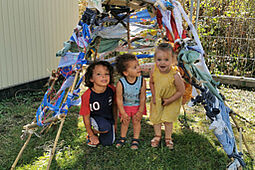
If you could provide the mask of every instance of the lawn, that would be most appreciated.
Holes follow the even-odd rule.
[[[175,147],[172,152],[168,148],[164,147],[164,142],[162,142],[159,148],[150,148],[150,141],[153,136],[153,129],[149,122],[148,117],[144,117],[142,121],[141,141],[139,150],[135,151],[130,149],[130,144],[133,130],[129,130],[127,144],[122,148],[118,149],[113,146],[109,147],[103,147],[91,148],[87,146],[85,141],[86,133],[81,117],[78,116],[79,109],[77,106],[70,109],[63,128],[57,147],[55,156],[51,165],[51,169],[149,169],[226,169],[226,165],[231,161],[223,150],[212,131],[208,130],[210,121],[206,120],[204,110],[201,105],[190,108],[187,107],[187,119],[190,129],[184,128],[182,124],[179,120],[174,126],[175,131],[173,135]],[[40,104],[43,94],[43,90],[36,92],[25,92],[17,94],[16,97],[0,102],[0,169],[8,169],[9,170],[24,142],[20,138],[22,127],[32,121],[35,115],[37,108]],[[255,100],[253,96],[255,96],[254,90],[246,90],[242,89],[228,88],[221,86],[220,90],[226,97],[229,104],[237,113],[246,118],[246,120],[242,119],[238,122],[245,130],[244,134],[254,157],[255,143],[254,128],[255,120]],[[17,165],[17,169],[46,169],[49,157],[49,151],[53,145],[59,124],[59,122],[51,127],[49,131],[44,134],[40,134],[41,128],[36,131],[39,136],[33,135],[30,141]],[[243,144],[244,159],[247,165],[246,169],[254,169],[254,164],[247,155],[246,149]],[[235,127],[233,128],[238,142],[238,134]],[[183,114],[179,116],[183,123]]]

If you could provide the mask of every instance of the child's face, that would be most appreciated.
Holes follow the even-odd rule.
[[[122,73],[126,76],[135,77],[139,77],[141,74],[141,66],[140,68],[139,64],[137,60],[132,60],[128,62],[127,63],[127,70]]]
[[[155,61],[156,65],[161,73],[168,73],[170,71],[170,67],[172,64],[172,56],[171,52],[166,52],[164,51],[158,50],[155,57]]]
[[[110,74],[108,68],[102,65],[96,65],[93,71],[93,72],[92,76],[90,80],[94,85],[93,87],[95,88],[96,87],[105,87],[109,84],[110,80]]]

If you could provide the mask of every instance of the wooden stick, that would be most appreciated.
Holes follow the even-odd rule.
[[[45,134],[47,134],[49,130],[52,126],[52,125],[56,123],[52,122],[51,123],[46,130]]]
[[[58,117],[53,117],[45,120],[44,122],[45,124],[57,121],[58,120],[60,119],[58,118],[62,119],[65,115],[66,114],[62,114]],[[33,122],[35,123],[25,125],[24,127],[23,125],[23,129],[27,129],[26,130],[34,128],[38,126],[37,123]],[[71,88],[69,88],[67,92],[63,101],[65,101],[63,103],[67,100],[68,94]]]
[[[30,132],[29,135],[26,141],[20,151],[13,164],[11,168],[11,170],[13,170],[16,166],[18,162],[18,161],[20,158],[24,150],[28,144],[31,138],[32,134]],[[34,117],[33,122],[36,122],[36,118],[35,119]]]
[[[99,39],[97,43],[95,48],[95,52],[94,61],[96,61],[98,53],[98,51],[101,41],[102,38],[100,36]]]
[[[46,133],[47,133],[53,124],[54,122],[58,120],[57,118],[55,121],[52,121],[51,122],[49,126],[47,128]],[[65,97],[63,101],[66,101],[68,96],[68,94],[70,90],[70,88],[69,88]],[[62,118],[66,115],[63,114],[59,116],[61,117],[59,118]],[[46,121],[45,120],[45,122],[46,122]]]
[[[18,162],[18,161],[20,158],[24,150],[28,144],[31,138],[32,134],[30,133],[26,141],[20,151],[12,166],[11,169],[11,170],[15,170],[14,169],[16,166]]]
[[[190,128],[189,127],[187,120],[187,113],[184,105],[182,105],[182,106],[184,113],[184,125],[186,128]]]
[[[242,138],[245,146],[251,158],[254,160],[253,155],[252,157],[252,153],[248,146],[245,138],[243,134],[242,133]],[[229,113],[238,130],[240,129],[240,127],[236,121],[232,113]],[[230,108],[226,102],[224,102],[225,105]],[[187,70],[189,75],[191,75],[191,73]],[[197,92],[198,92],[198,91],[196,88]]]
[[[51,93],[52,90],[54,85],[55,85],[55,83],[58,78],[59,77],[55,77],[50,87],[49,93]]]
[[[47,170],[49,170],[52,160],[53,159],[56,148],[57,143],[61,133],[61,129],[62,130],[65,119],[65,116],[62,120],[61,118],[61,123],[58,131],[57,134],[56,138],[54,142],[54,145],[50,153],[50,158],[48,163]]]
[[[249,154],[252,159],[253,161],[254,159],[252,155],[252,153],[248,146],[245,138],[243,134],[240,135],[242,135],[242,139],[247,150]],[[238,130],[240,130],[240,127],[236,121],[232,113],[229,113]],[[188,73],[191,77],[192,73],[191,75],[190,71],[187,70]],[[226,102],[224,102],[225,105],[230,108]],[[198,92],[198,91],[196,88],[197,92]]]
[[[200,4],[200,0],[197,0],[196,14],[195,28],[197,31],[197,27],[199,15]]]
[[[252,154],[251,150],[250,150],[248,145],[247,144],[246,139],[242,133],[242,139],[247,150],[249,154],[253,161],[254,160],[254,156],[253,158]],[[234,115],[230,112],[229,114],[232,119],[238,130],[240,130],[240,127],[235,119]],[[229,107],[230,108],[228,104],[227,105],[226,101],[224,101],[225,106]]]
[[[64,115],[65,116],[61,119],[61,123],[56,136],[54,143],[54,145],[50,153],[50,158],[48,163],[47,170],[49,170],[52,160],[53,159],[57,144],[59,138],[62,130],[65,119],[66,116]],[[72,87],[70,87],[70,92],[73,93],[76,83],[77,80],[79,75],[80,70],[78,70],[75,75],[75,77]],[[63,102],[64,103],[66,102],[67,98],[67,96]],[[67,92],[66,97],[68,94]]]
[[[254,160],[254,156],[253,158],[252,154],[251,150],[250,150],[248,145],[247,144],[246,140],[243,134],[242,133],[242,138],[245,146],[251,158]],[[240,127],[234,117],[232,113],[230,113],[230,115],[232,119],[238,130],[240,129]]]
[[[239,128],[239,151],[242,152],[243,152],[242,145],[242,128]]]
[[[72,87],[70,87],[67,92],[65,97],[63,101],[65,101],[62,103],[65,103],[67,99],[68,95],[68,94],[70,91]],[[75,78],[73,83],[76,81]],[[72,91],[73,93],[73,90]]]
[[[58,117],[53,117],[48,119],[44,121],[45,124],[57,121],[58,120],[60,119],[58,118],[62,119],[65,115],[66,114],[62,114]],[[23,129],[27,129],[26,130],[34,128],[38,126],[37,123],[31,123],[33,124],[28,124],[24,126],[23,125]]]
[[[128,45],[128,49],[131,49],[130,35],[130,21],[129,23],[130,17],[130,9],[129,9],[127,17],[128,17],[127,20],[127,35]],[[127,5],[129,8],[129,0],[127,0]]]

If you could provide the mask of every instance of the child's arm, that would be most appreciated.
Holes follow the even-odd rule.
[[[98,138],[93,132],[91,128],[90,119],[90,114],[86,115],[83,115],[83,121],[87,132],[89,136],[90,142],[91,140],[91,143],[96,145],[99,144],[99,140]]]
[[[119,81],[116,86],[116,99],[118,108],[121,115],[121,123],[122,121],[126,121],[130,118],[129,117],[125,111],[124,109],[123,100],[123,94],[122,94],[123,92],[123,88],[121,82]]]
[[[114,124],[115,134],[117,131],[117,110],[116,95],[116,89],[114,85],[112,84],[110,84],[109,87],[113,90],[114,94],[113,99],[113,103],[112,108],[113,106],[113,112]]]
[[[138,112],[135,114],[136,118],[139,118],[137,119],[141,120],[145,107],[146,101],[146,82],[144,78],[142,78],[143,84],[142,82],[142,86],[140,92],[140,104]]]
[[[178,71],[174,76],[174,83],[176,87],[176,93],[169,98],[165,99],[163,99],[163,106],[167,105],[175,101],[181,97],[182,97],[185,91],[185,88],[184,83]]]
[[[152,96],[152,101],[154,105],[156,103],[155,98],[155,87],[154,87],[153,74],[152,76],[153,72],[152,71],[150,75],[150,79],[149,83]]]
[[[113,113],[115,125],[114,123],[115,130],[115,134],[117,131],[117,105],[116,100],[114,100],[113,105]],[[116,95],[116,94],[115,93],[115,95]]]

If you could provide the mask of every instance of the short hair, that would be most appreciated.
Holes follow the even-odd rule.
[[[173,47],[172,48],[171,44],[167,43],[162,43],[158,45],[155,51],[154,57],[156,57],[156,55],[158,51],[171,52],[173,54],[174,54]]]
[[[109,62],[105,61],[97,61],[95,62],[90,65],[89,66],[86,71],[85,76],[85,85],[90,88],[92,88],[94,84],[89,80],[92,78],[94,68],[96,67],[94,66],[101,65],[107,67],[108,70],[110,75],[110,80],[109,84],[113,84],[113,68]]]
[[[123,72],[127,70],[128,66],[127,62],[128,63],[130,61],[132,61],[137,60],[136,56],[132,54],[128,53],[121,55],[116,58],[116,66],[117,72],[123,76],[124,76]]]

